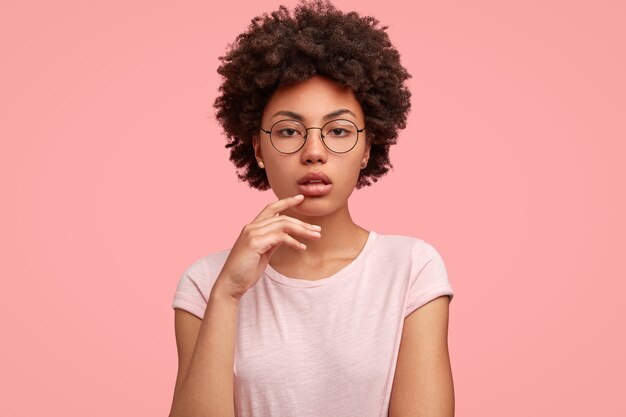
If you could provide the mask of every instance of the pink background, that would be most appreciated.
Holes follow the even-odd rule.
[[[168,415],[177,365],[171,300],[181,272],[194,261],[213,251],[230,247],[244,225],[275,197],[238,182],[211,107],[219,86],[218,58],[255,15],[276,9],[280,1],[222,2],[107,1],[5,2],[0,6],[0,187],[2,199],[0,223],[1,415],[128,416]],[[353,192],[350,208],[356,223],[378,232],[418,236],[432,243],[443,255],[456,296],[451,305],[450,344],[458,416],[621,416],[624,412],[625,335],[625,263],[626,94],[625,7],[620,1],[447,1],[410,3],[336,0],[337,6],[377,17],[385,25],[412,76],[413,107],[408,124],[390,154],[395,169],[370,188]]]

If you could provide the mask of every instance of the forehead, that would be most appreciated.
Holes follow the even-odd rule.
[[[352,90],[348,87],[343,87],[336,82],[327,78],[319,76],[313,76],[305,81],[277,89],[268,102],[263,112],[263,120],[269,120],[277,111],[290,111],[303,115],[305,121],[314,121],[319,120],[325,115],[342,108],[351,110],[356,116],[357,120],[363,120],[362,109]],[[351,115],[347,118],[354,119]]]

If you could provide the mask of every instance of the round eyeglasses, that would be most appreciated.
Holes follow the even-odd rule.
[[[343,119],[337,119],[328,122],[321,127],[306,127],[301,123],[295,120],[281,120],[273,124],[270,130],[260,129],[269,135],[270,141],[275,149],[280,152],[288,154],[297,152],[303,147],[308,137],[308,130],[313,129],[317,129],[321,130],[321,139],[325,146],[331,151],[337,153],[346,153],[353,149],[357,143],[359,135],[365,128],[358,129],[355,123],[349,120]]]

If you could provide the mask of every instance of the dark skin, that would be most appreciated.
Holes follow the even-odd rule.
[[[256,135],[263,143],[264,135],[258,128],[266,106],[278,86],[292,85],[303,82],[316,75],[322,75],[352,89],[362,108],[367,126],[367,138],[371,143],[371,150],[366,167],[360,171],[356,189],[371,185],[393,168],[389,156],[390,146],[396,144],[399,130],[405,128],[410,107],[410,92],[404,82],[411,76],[401,64],[399,51],[391,45],[385,26],[372,16],[362,16],[355,12],[343,13],[330,3],[323,0],[304,1],[290,12],[284,5],[278,10],[255,17],[254,21],[220,59],[222,63],[217,71],[225,78],[220,88],[221,94],[215,101],[216,117],[228,137],[227,147],[230,151],[230,160],[238,167],[237,176],[251,187],[261,190],[272,188],[264,169],[257,166],[251,141]]]
[[[287,276],[308,279],[320,279],[334,274],[352,261],[362,249],[369,235],[368,231],[356,224],[351,217],[347,201],[355,188],[362,165],[369,159],[370,146],[366,139],[366,131],[362,132],[355,147],[347,153],[341,154],[333,153],[320,141],[320,130],[309,130],[309,136],[303,148],[292,154],[283,154],[275,150],[269,140],[269,135],[261,131],[260,136],[253,141],[257,161],[262,161],[272,189],[279,199],[300,194],[297,181],[309,172],[324,172],[332,181],[331,192],[323,196],[307,196],[302,203],[285,210],[282,214],[312,224],[321,225],[321,237],[313,239],[299,239],[308,246],[304,252],[287,245],[281,245],[275,249],[269,263],[274,269]],[[324,123],[324,116],[342,109],[347,110],[338,117],[353,121],[360,129],[365,125],[363,112],[352,91],[325,77],[315,76],[303,82],[276,90],[264,110],[261,126],[267,129],[275,122],[287,117],[275,113],[281,111],[295,112],[303,116],[303,125],[321,127]]]

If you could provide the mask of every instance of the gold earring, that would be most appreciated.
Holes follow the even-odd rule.
[[[264,167],[264,163],[261,161],[260,162],[259,160],[258,165],[262,170]]]

